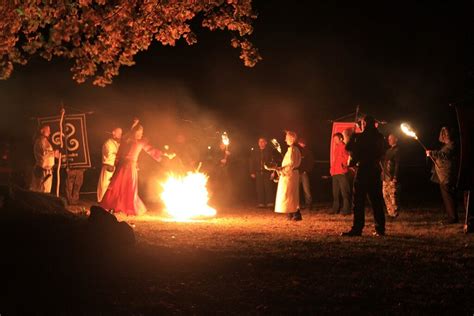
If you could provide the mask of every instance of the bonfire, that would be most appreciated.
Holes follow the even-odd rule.
[[[216,213],[216,210],[208,205],[209,197],[206,186],[208,179],[207,175],[198,171],[191,171],[183,175],[169,174],[167,180],[162,184],[163,190],[161,197],[165,206],[165,212],[174,219],[180,221],[201,218],[215,217]]]

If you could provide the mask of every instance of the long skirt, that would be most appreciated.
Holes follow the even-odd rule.
[[[110,184],[114,172],[109,171],[107,170],[108,166],[103,165],[101,171],[99,178],[97,190],[97,202],[101,202]]]
[[[100,204],[104,209],[114,210],[114,212],[122,212],[128,215],[140,215],[146,212],[146,207],[138,195],[138,174],[137,167],[135,162],[126,162],[118,167],[104,196]]]
[[[275,213],[293,213],[298,211],[300,207],[299,202],[299,170],[293,170],[289,175],[281,176],[280,177],[277,189],[277,192],[275,204]]]

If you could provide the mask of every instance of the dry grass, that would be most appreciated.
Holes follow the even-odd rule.
[[[43,277],[34,277],[35,286],[30,278],[20,281],[32,288],[25,292],[25,286],[8,284],[14,292],[9,298],[17,302],[35,295],[41,311],[54,311],[89,314],[94,312],[144,315],[169,314],[284,314],[358,313],[371,314],[474,313],[474,239],[473,235],[463,235],[461,225],[442,226],[440,212],[426,209],[406,210],[397,220],[387,223],[387,237],[379,238],[371,236],[374,224],[367,214],[367,226],[363,237],[349,238],[338,237],[339,233],[350,228],[352,218],[329,214],[323,206],[314,211],[303,211],[303,222],[288,222],[283,217],[266,210],[243,208],[221,211],[216,219],[183,223],[162,221],[158,214],[149,213],[145,216],[134,218],[118,217],[134,223],[138,246],[118,253],[112,249],[88,258],[74,259],[77,264],[68,262],[61,268],[42,268]]]
[[[267,313],[361,312],[377,313],[384,312],[405,313],[458,311],[463,312],[474,312],[474,305],[469,297],[473,294],[474,256],[472,235],[463,235],[461,225],[443,226],[439,212],[427,210],[409,210],[387,225],[388,236],[381,238],[372,237],[373,223],[368,213],[368,221],[364,236],[355,238],[342,238],[337,235],[351,226],[352,218],[329,214],[323,207],[315,211],[303,213],[303,222],[288,222],[281,216],[266,210],[244,209],[229,210],[217,218],[200,222],[181,223],[160,221],[159,216],[149,215],[133,219],[139,244],[137,251],[148,268],[141,271],[150,278],[149,290],[137,296],[137,305],[146,308],[157,304],[172,312]]]

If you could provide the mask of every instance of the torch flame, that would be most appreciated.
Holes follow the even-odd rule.
[[[163,186],[163,190],[161,197],[165,205],[165,211],[176,220],[185,220],[202,217],[214,217],[216,214],[216,210],[207,204],[209,199],[206,185],[208,178],[204,173],[198,172],[189,172],[184,176],[178,176],[170,174]]]
[[[407,123],[402,123],[400,127],[403,132],[404,133],[410,137],[415,138],[413,139],[418,139],[418,138],[416,134],[412,129]]]
[[[226,132],[224,132],[221,137],[222,139],[222,143],[226,146],[227,146],[231,143],[230,142],[229,138]]]
[[[282,153],[281,147],[277,140],[274,138],[270,140],[272,141],[271,142],[275,149],[280,153]]]

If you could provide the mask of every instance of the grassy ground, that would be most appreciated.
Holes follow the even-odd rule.
[[[155,306],[171,312],[226,313],[361,312],[379,313],[387,311],[396,313],[441,312],[474,312],[474,302],[470,299],[474,293],[474,238],[463,234],[461,225],[443,226],[439,212],[426,210],[407,210],[396,221],[388,222],[386,238],[372,237],[373,223],[368,213],[368,223],[364,236],[348,239],[337,235],[351,226],[351,217],[331,215],[322,207],[315,211],[303,213],[303,222],[290,222],[268,210],[242,209],[230,210],[215,219],[201,222],[182,223],[157,221],[157,217],[147,216],[133,220],[138,240],[138,254],[132,268],[135,272],[137,292],[126,293],[116,301],[117,307],[127,309],[127,299],[132,299],[136,308],[146,310]]]
[[[387,237],[372,237],[373,225],[371,214],[367,214],[367,225],[362,237],[348,238],[338,237],[339,233],[351,227],[351,216],[332,215],[321,205],[314,211],[303,211],[303,222],[290,222],[268,210],[243,208],[221,211],[216,219],[183,223],[162,221],[157,213],[135,218],[118,217],[134,224],[137,238],[137,246],[120,254],[114,254],[112,260],[81,263],[82,267],[71,276],[66,269],[50,273],[66,283],[54,288],[67,291],[69,295],[61,295],[55,309],[64,312],[95,312],[137,314],[177,313],[184,314],[317,314],[325,313],[404,314],[453,313],[472,314],[474,310],[474,235],[462,234],[462,224],[445,226],[440,223],[441,211],[425,209],[406,210],[394,221],[387,222]]]

